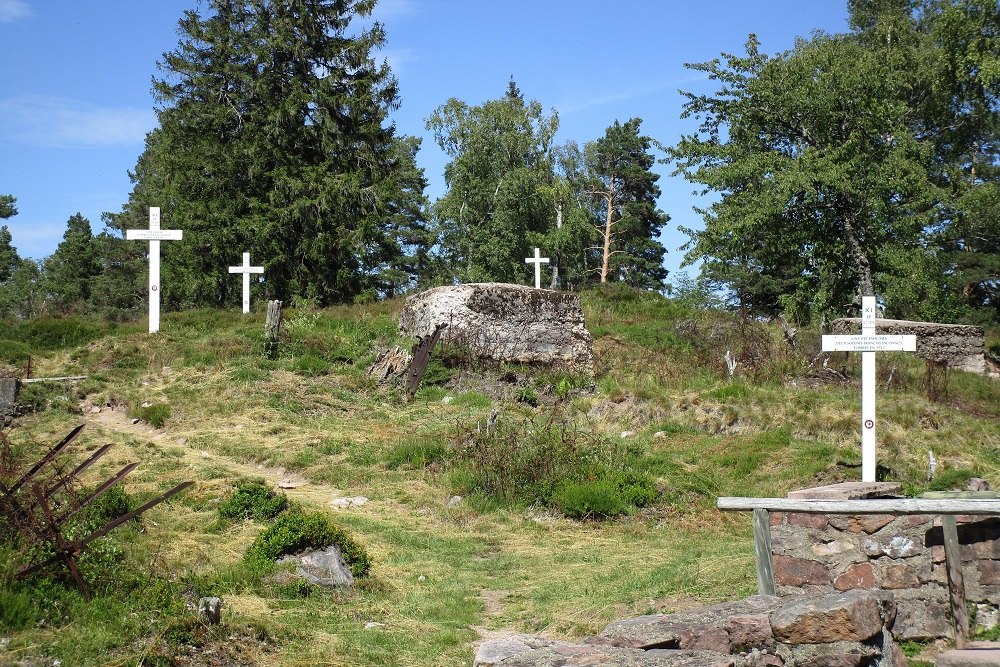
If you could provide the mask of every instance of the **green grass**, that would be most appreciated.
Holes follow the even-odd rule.
[[[520,395],[448,383],[480,372],[459,354],[438,356],[412,401],[396,385],[374,386],[364,371],[381,348],[412,344],[396,333],[398,301],[361,306],[286,311],[286,329],[273,360],[263,356],[263,314],[199,310],[165,315],[159,335],[148,336],[142,323],[108,325],[83,320],[0,326],[0,362],[24,362],[22,340],[33,351],[36,375],[88,374],[88,383],[40,389],[26,396],[37,409],[10,432],[14,453],[33,461],[81,420],[91,422],[67,456],[73,466],[102,443],[114,442],[113,453],[87,473],[87,484],[106,478],[131,461],[142,462],[125,483],[133,506],[188,478],[198,483],[180,497],[147,513],[142,528],[121,529],[87,566],[96,593],[91,602],[82,599],[59,571],[24,582],[12,581],[11,546],[0,547],[0,635],[11,640],[0,662],[55,657],[67,664],[166,664],[196,644],[220,651],[247,650],[246,661],[285,665],[468,665],[477,628],[546,633],[563,639],[594,633],[616,618],[741,597],[755,591],[752,542],[748,517],[718,513],[713,506],[718,495],[781,496],[794,488],[856,477],[860,364],[849,357],[838,363],[847,381],[821,385],[808,382],[811,350],[784,350],[778,331],[759,325],[743,330],[728,313],[702,313],[657,295],[615,286],[582,294],[585,317],[595,339],[595,378],[518,368]],[[952,372],[945,399],[930,402],[922,389],[923,363],[903,355],[880,360],[880,461],[915,494],[925,488],[927,449],[939,460],[939,485],[961,484],[972,473],[1000,486],[1000,387],[988,379]],[[325,591],[288,579],[286,571],[243,558],[257,540],[277,545],[277,517],[251,511],[278,497],[278,482],[288,482],[281,492],[306,514],[325,517],[370,557],[368,574],[351,590]],[[216,632],[199,629],[185,605],[192,594],[224,597],[223,625]],[[761,351],[760,367],[741,366],[732,382],[726,375],[720,346]],[[475,465],[462,456],[493,409],[505,414],[502,431],[484,440]],[[128,423],[125,406],[170,407],[159,429]],[[237,503],[236,517],[220,521],[219,510],[249,478],[259,484]],[[365,505],[335,510],[334,497],[368,497]],[[88,407],[109,402],[122,408],[93,415]],[[501,491],[491,496],[481,488],[484,479]]]

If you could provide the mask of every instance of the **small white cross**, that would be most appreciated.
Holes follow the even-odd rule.
[[[261,266],[250,266],[250,252],[243,252],[243,262],[241,266],[232,266],[228,267],[229,273],[234,274],[242,274],[242,284],[243,290],[242,295],[242,301],[243,313],[250,313],[250,274],[262,274],[265,269]]]
[[[535,269],[535,289],[541,289],[541,263],[549,263],[549,258],[540,257],[540,249],[536,247],[534,250],[534,257],[525,259],[525,263],[531,263],[535,264],[534,271]]]
[[[916,351],[916,335],[877,335],[875,326],[876,314],[876,300],[874,296],[863,296],[862,301],[862,326],[860,335],[823,335],[822,340],[822,351],[847,351],[862,352],[862,411],[861,415],[862,453],[862,482],[876,482],[876,417],[875,402],[876,376],[875,351]]]
[[[157,332],[159,328],[160,302],[160,240],[181,240],[183,235],[182,230],[160,230],[160,207],[149,207],[149,230],[135,229],[126,230],[126,239],[149,241],[149,333]]]

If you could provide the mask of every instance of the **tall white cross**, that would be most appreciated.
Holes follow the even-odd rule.
[[[822,340],[822,351],[847,351],[862,352],[862,402],[861,425],[862,463],[862,482],[876,482],[876,460],[875,456],[876,442],[876,366],[875,351],[908,351],[912,352],[916,350],[916,335],[877,335],[875,322],[876,318],[876,297],[865,295],[862,299],[862,323],[860,335],[823,335]]]
[[[549,258],[544,258],[540,256],[540,249],[536,247],[534,250],[534,257],[525,259],[525,263],[531,263],[535,264],[534,270],[535,272],[535,289],[541,289],[541,263],[549,263]]]
[[[160,230],[160,207],[149,207],[149,230],[135,229],[126,230],[126,239],[131,240],[149,241],[149,334],[159,331],[160,309],[160,240],[182,240],[182,230]]]
[[[231,274],[237,273],[242,274],[242,279],[243,295],[242,297],[243,313],[250,313],[250,274],[262,274],[265,269],[261,266],[250,266],[250,252],[243,252],[243,262],[241,266],[230,266],[228,269]]]

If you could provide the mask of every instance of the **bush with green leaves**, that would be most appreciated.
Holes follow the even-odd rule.
[[[153,404],[140,406],[131,412],[135,417],[150,424],[155,428],[162,428],[165,424],[167,419],[171,418],[172,412],[170,405],[159,403],[151,403]]]
[[[247,551],[245,558],[248,562],[262,564],[272,562],[285,555],[289,555],[312,549],[321,549],[331,546],[338,546],[354,577],[363,577],[368,574],[371,564],[371,558],[365,549],[360,545],[343,529],[335,525],[324,512],[307,512],[294,506],[287,512],[279,516],[274,523],[261,532]]]
[[[424,436],[404,439],[392,447],[386,456],[386,467],[390,469],[398,469],[404,467],[419,469],[424,468],[431,464],[444,461],[447,455],[447,448],[445,443],[438,439]]]
[[[233,491],[218,507],[220,517],[232,520],[252,519],[262,521],[273,519],[288,507],[287,497],[282,493],[276,492],[258,480],[246,480],[237,483]]]
[[[568,516],[576,518],[603,518],[619,515],[654,502],[658,496],[653,479],[640,471],[642,454],[637,448],[613,441],[581,428],[558,408],[540,416],[522,418],[502,417],[487,428],[479,426],[461,432],[455,460],[455,479],[463,479],[466,486],[464,491],[506,506],[540,504],[555,507]]]

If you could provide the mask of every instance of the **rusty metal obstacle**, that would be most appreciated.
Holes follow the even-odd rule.
[[[21,578],[41,571],[59,562],[65,565],[82,595],[88,599],[91,594],[78,568],[78,556],[94,541],[192,485],[191,481],[184,482],[129,512],[112,520],[82,538],[67,539],[68,522],[79,514],[110,489],[119,483],[139,465],[131,462],[87,493],[78,492],[79,476],[111,450],[112,444],[102,446],[70,470],[62,456],[84,428],[82,424],[75,428],[25,471],[18,474],[7,440],[0,443],[0,525],[16,531],[27,544],[29,553],[37,553],[42,545],[48,545],[53,554],[47,557],[42,556],[22,567],[14,576]]]

